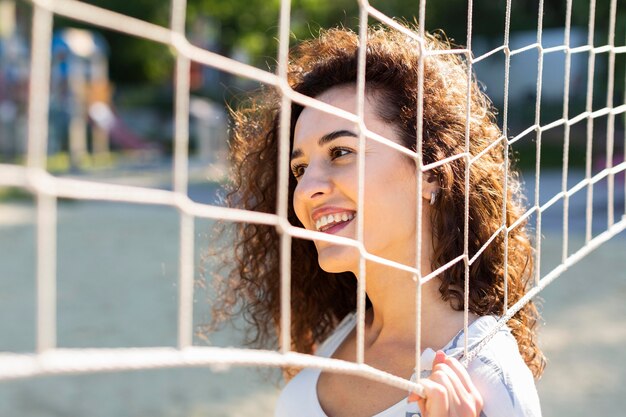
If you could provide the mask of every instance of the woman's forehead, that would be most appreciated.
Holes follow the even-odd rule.
[[[310,107],[305,107],[302,111],[296,122],[294,133],[294,143],[296,144],[308,138],[318,137],[332,131],[339,129],[353,130],[356,132],[358,128],[356,123],[334,114]],[[345,85],[330,89],[316,97],[317,100],[353,114],[357,114],[357,93],[355,85]],[[366,91],[365,109],[365,122],[368,129],[374,129],[375,125],[382,122],[375,113],[373,104],[371,98],[371,94]]]

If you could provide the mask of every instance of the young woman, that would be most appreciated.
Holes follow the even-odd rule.
[[[459,261],[422,286],[421,318],[423,398],[368,379],[312,369],[301,370],[289,381],[278,401],[276,416],[475,416],[540,416],[540,409],[533,378],[541,375],[544,360],[533,331],[539,315],[531,301],[488,342],[466,369],[457,361],[463,352],[464,262]],[[364,222],[364,245],[368,253],[413,267],[416,257],[417,170],[413,158],[369,138],[365,143],[365,184],[363,208],[357,205],[358,132],[354,122],[294,103],[291,114],[291,176],[289,184],[289,222],[298,227],[356,239],[358,217]],[[292,240],[292,337],[294,350],[349,361],[356,361],[356,288],[359,277],[359,252],[350,247],[324,241]],[[414,40],[392,29],[369,28],[367,47],[364,123],[367,129],[411,150],[416,150],[419,48]],[[469,130],[471,155],[483,154],[470,165],[469,204],[469,257],[473,257],[502,225],[502,209],[506,206],[506,226],[515,223],[524,212],[518,178],[505,164],[501,135],[490,102],[471,79]],[[275,346],[280,313],[279,235],[274,227],[239,223],[235,235],[235,249],[215,312],[242,312],[252,325],[251,342],[258,346]],[[415,378],[415,283],[410,273],[370,261],[366,263],[365,363],[406,379]],[[233,174],[228,203],[233,207],[276,214],[280,92],[267,88],[233,114]],[[508,233],[508,255],[505,259],[504,233],[499,233],[470,267],[468,340],[471,347],[489,333],[504,310],[504,280],[507,279],[509,306],[523,296],[532,273],[532,254],[524,220]],[[293,90],[352,113],[356,113],[358,36],[347,29],[330,29],[291,50],[288,82]],[[465,152],[467,80],[467,65],[455,54],[438,54],[424,58],[422,149],[424,165]],[[422,208],[421,269],[422,277],[462,254],[464,245],[465,187],[466,159],[460,157],[423,174],[421,185]],[[429,34],[426,39],[427,49],[450,49],[447,42]]]

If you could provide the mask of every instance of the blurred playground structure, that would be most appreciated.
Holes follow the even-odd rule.
[[[114,104],[115,87],[109,77],[108,61],[110,52],[106,39],[97,31],[74,28],[62,28],[55,30],[52,38],[51,51],[48,154],[67,152],[71,168],[79,168],[88,157],[105,162],[113,150],[133,153],[136,160],[153,160],[165,156],[166,151],[162,143],[145,135],[135,126],[131,126],[127,120],[132,118],[134,114],[124,117]],[[26,133],[30,56],[28,35],[25,31],[29,24],[21,24],[14,0],[0,0],[0,160],[17,160],[26,153]],[[225,113],[222,107],[202,97],[192,97],[190,107],[191,135],[195,140],[196,156],[204,163],[213,163],[225,153]]]
[[[73,167],[77,166],[88,152],[88,129],[91,129],[92,143],[92,152],[94,156],[105,155],[109,152],[112,144],[122,149],[135,150],[144,150],[157,149],[154,145],[131,131],[117,115],[112,104],[112,87],[108,75],[108,47],[104,38],[96,32],[70,28],[57,31],[52,39],[51,82],[50,108],[51,112],[51,152],[62,150],[64,138],[68,138],[68,148]]]

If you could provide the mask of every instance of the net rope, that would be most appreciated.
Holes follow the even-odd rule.
[[[539,2],[536,42],[517,49],[510,49],[511,0],[506,2],[503,44],[475,58],[472,53],[472,1],[468,1],[467,48],[442,51],[425,49],[424,40],[426,0],[419,1],[419,33],[413,32],[368,4],[366,0],[359,0],[360,43],[366,45],[366,25],[369,17],[401,32],[417,43],[420,52],[419,79],[423,81],[423,60],[431,55],[458,54],[465,57],[471,79],[473,65],[497,53],[503,53],[505,58],[503,132],[507,132],[511,57],[534,49],[539,53],[534,124],[512,138],[503,135],[480,154],[471,155],[469,145],[469,120],[466,121],[464,152],[430,164],[422,164],[421,141],[417,140],[417,151],[413,152],[367,129],[364,122],[365,48],[358,50],[357,108],[351,113],[295,92],[288,86],[287,75],[291,4],[289,0],[282,0],[280,10],[278,67],[274,74],[192,45],[185,37],[186,0],[172,0],[170,27],[165,27],[74,0],[31,0],[33,11],[32,53],[29,95],[27,161],[25,166],[0,163],[0,186],[24,188],[36,196],[37,260],[37,323],[36,352],[29,354],[0,352],[0,381],[38,376],[177,367],[208,366],[218,370],[231,366],[267,366],[310,367],[356,375],[422,394],[420,380],[410,381],[371,367],[364,362],[365,261],[374,262],[410,272],[417,283],[416,369],[420,369],[421,340],[419,323],[422,285],[457,263],[463,262],[465,267],[465,352],[463,361],[467,364],[513,315],[566,270],[602,244],[626,229],[626,215],[616,218],[614,211],[615,175],[626,171],[626,161],[613,165],[614,130],[615,116],[626,114],[626,103],[614,106],[615,55],[626,53],[626,46],[615,47],[616,0],[611,0],[608,44],[594,47],[595,1],[590,1],[587,45],[571,48],[570,43],[572,0],[567,0],[564,44],[548,48],[542,46],[543,0]],[[359,149],[363,149],[366,138],[386,145],[413,158],[417,164],[418,185],[424,172],[463,157],[466,163],[465,183],[464,253],[424,277],[415,266],[401,264],[368,253],[363,244],[363,216],[357,216],[357,240],[350,239],[295,227],[287,221],[289,162],[289,121],[292,101],[354,122],[359,131]],[[176,52],[174,158],[172,191],[56,177],[46,172],[47,139],[52,25],[54,15],[61,16],[166,45]],[[61,349],[56,344],[56,235],[57,204],[59,198],[108,201],[176,207],[180,217],[179,257],[178,348],[167,347],[104,349]],[[191,61],[276,87],[282,94],[282,102],[279,156],[278,208],[276,215],[196,203],[188,197],[188,166],[190,65]],[[281,314],[280,351],[193,346],[194,221],[196,217],[275,226],[280,235],[281,265]],[[357,363],[315,357],[291,351],[290,270],[292,238],[324,241],[356,247],[361,255],[357,302]],[[508,167],[509,146],[534,132],[536,136],[535,203],[511,226],[506,225],[506,196],[502,206],[503,224],[470,259],[468,248],[469,222],[469,172],[471,165],[494,146],[504,144],[505,166]],[[467,347],[469,268],[499,234],[503,233],[505,246],[504,277],[507,273],[508,233],[533,215],[537,216],[535,285],[516,303],[509,307],[507,283],[504,279],[505,298],[503,315],[485,339],[469,352]],[[563,169],[561,191],[541,205],[539,200],[541,133],[560,126],[564,127]],[[562,117],[542,126],[540,118],[544,55],[562,52],[565,56],[565,79]],[[563,241],[561,263],[541,278],[541,214],[559,201],[563,201]],[[589,53],[585,112],[569,117],[569,85],[572,54]],[[585,121],[587,125],[585,178],[568,189],[569,134],[571,126]],[[583,190],[587,192],[585,245],[569,255],[569,198]],[[591,166],[594,119],[607,116],[606,168],[593,176]],[[594,237],[592,231],[594,185],[605,179],[608,184],[607,230]],[[592,100],[596,55],[607,53],[608,58],[606,107],[593,111]],[[362,208],[365,170],[364,152],[358,152],[358,205]],[[417,138],[421,137],[423,86],[421,81],[418,89]],[[421,218],[418,214],[416,265],[421,263]],[[421,212],[421,187],[417,187],[418,201],[417,213]],[[468,84],[466,110],[469,115],[471,88]],[[508,185],[506,174],[503,179],[505,197]]]

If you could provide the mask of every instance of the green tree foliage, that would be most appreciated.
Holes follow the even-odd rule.
[[[246,52],[253,64],[265,69],[272,67],[275,61],[277,46],[280,0],[188,0],[187,21],[189,30],[198,19],[206,19],[213,27],[215,36],[211,48],[223,55],[230,56],[237,50]],[[113,53],[111,61],[111,76],[118,83],[135,83],[143,81],[168,83],[173,69],[173,52],[161,45],[114,32],[104,31]],[[358,4],[356,0],[292,0],[291,11],[291,22],[292,41],[314,36],[320,27],[340,25],[356,29],[358,25]],[[441,0],[426,2],[426,29],[430,31],[441,29],[457,44],[464,45],[467,41],[467,0]],[[169,24],[170,2],[163,0],[83,0],[89,3],[164,26]],[[506,0],[502,0],[473,1],[472,28],[473,35],[485,35],[493,38],[499,44],[503,40]],[[511,30],[533,30],[537,28],[538,0],[512,0]],[[411,22],[417,21],[419,10],[419,0],[371,0],[371,5],[389,16]],[[564,27],[566,0],[551,0],[544,3],[543,27]],[[606,43],[610,0],[596,0],[596,44]],[[589,1],[573,0],[572,25],[586,27],[589,16]],[[623,45],[626,17],[626,8],[618,7],[616,42]],[[63,20],[59,24],[76,26],[75,22]]]

